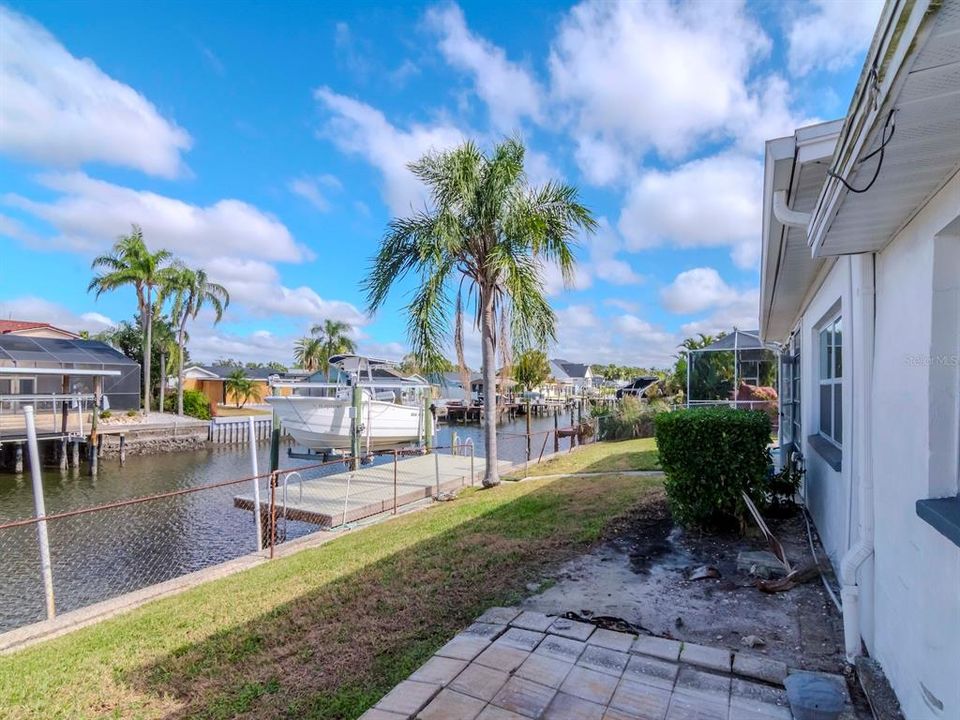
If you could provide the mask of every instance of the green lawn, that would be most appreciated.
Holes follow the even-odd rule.
[[[631,470],[660,470],[659,462],[654,437],[633,440],[601,442],[583,446],[570,453],[565,453],[537,465],[530,465],[528,474],[532,476],[586,472],[617,472]],[[513,473],[510,477],[523,477],[523,472]]]
[[[331,542],[145,606],[130,613],[0,659],[0,716],[7,718],[229,718],[355,718],[488,606],[516,602],[548,566],[576,554],[598,539],[611,519],[661,495],[659,479],[613,476],[508,483],[492,490],[467,490],[456,500],[351,533]],[[575,454],[580,460],[597,451],[593,446]],[[633,447],[627,442],[606,447]]]

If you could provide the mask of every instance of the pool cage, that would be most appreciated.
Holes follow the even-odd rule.
[[[771,403],[776,404],[775,390],[773,397],[765,397],[762,388],[775,387],[777,362],[776,347],[762,342],[759,337],[759,331],[745,331],[735,329],[731,333],[723,336],[705,347],[685,350],[687,360],[686,387],[686,407],[725,405],[736,408],[755,409],[768,409]]]

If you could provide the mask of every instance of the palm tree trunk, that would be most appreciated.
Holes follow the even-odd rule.
[[[166,350],[162,350],[160,358],[160,379],[158,393],[158,411],[162,414],[164,410],[165,392],[166,359]]]
[[[497,419],[496,384],[496,350],[494,342],[495,336],[495,321],[493,305],[493,291],[487,291],[483,297],[481,325],[482,355],[482,368],[484,395],[484,419],[485,457],[486,466],[482,483],[485,488],[498,485],[500,481],[497,463],[497,439],[496,435]]]
[[[185,332],[184,328],[186,320],[184,319],[178,335],[178,378],[177,401],[177,414],[182,417],[184,413],[184,397],[183,393],[184,373],[184,358]]]
[[[152,382],[151,367],[152,343],[152,299],[151,295],[152,291],[148,287],[146,305],[146,329],[144,351],[144,410],[148,415],[150,411],[151,387]]]

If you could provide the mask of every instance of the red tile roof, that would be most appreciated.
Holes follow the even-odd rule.
[[[4,334],[17,331],[37,328],[52,327],[49,323],[30,321],[8,320],[0,320],[0,334]]]

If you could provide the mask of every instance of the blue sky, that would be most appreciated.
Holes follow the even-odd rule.
[[[368,318],[359,286],[389,218],[421,206],[425,196],[404,165],[429,149],[441,149],[469,136],[488,146],[507,133],[526,140],[530,181],[558,178],[575,184],[602,224],[597,235],[580,240],[578,282],[565,290],[549,269],[544,277],[560,322],[558,343],[550,352],[577,361],[665,365],[680,339],[694,332],[756,325],[763,141],[803,125],[844,115],[881,8],[877,0],[839,2],[581,3],[487,3],[439,4],[12,2],[0,6],[0,315],[96,330],[133,314],[132,290],[95,299],[86,293],[90,261],[137,221],[152,248],[166,247],[228,286],[234,299],[222,324],[203,316],[191,333],[194,359],[290,360],[292,341],[324,317],[348,320],[365,352],[397,357],[403,354],[405,288],[399,288],[383,312]]]

